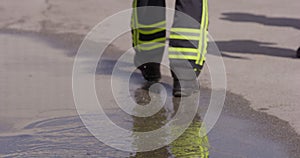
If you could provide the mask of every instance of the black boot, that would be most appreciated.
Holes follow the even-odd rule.
[[[160,64],[158,63],[147,63],[145,64],[144,64],[138,67],[138,68],[141,72],[145,80],[152,82],[157,82],[159,81],[161,77],[160,68]]]

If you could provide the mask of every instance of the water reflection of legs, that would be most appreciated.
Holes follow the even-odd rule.
[[[201,117],[198,112],[197,114],[185,132],[177,139],[169,145],[159,149],[153,151],[136,153],[133,157],[137,158],[148,157],[162,158],[171,157],[192,157],[209,158],[209,144],[207,136],[201,137],[201,135],[206,132],[201,119]],[[183,106],[188,106],[191,104],[199,103],[192,99],[182,98],[167,98],[166,104],[173,105],[173,109],[167,109],[171,106],[164,106],[159,112],[154,115],[150,117],[144,118],[133,117],[133,130],[141,132],[151,131],[159,128],[165,125],[177,112],[179,108],[181,102],[185,102]],[[139,105],[147,105],[150,101],[158,104],[162,104],[162,99],[159,91],[149,92],[149,88],[152,84],[148,82],[143,85],[142,88],[137,89],[134,96],[136,101]],[[167,140],[172,133],[176,133],[178,131],[176,129],[172,129],[166,132],[162,135],[159,136],[161,141]],[[187,117],[191,113],[195,112],[187,110],[188,111],[183,111]],[[132,136],[137,140],[135,146],[144,145],[142,144],[137,144],[139,138],[135,136]],[[154,97],[150,98],[149,93],[155,94]],[[181,125],[178,125],[178,128],[181,128]]]
[[[155,130],[163,126],[167,123],[167,111],[164,106],[159,112],[152,116],[148,117],[139,118],[137,117],[133,117],[133,131],[140,132],[145,132]],[[136,102],[140,105],[146,105],[151,102],[150,101],[155,103],[156,104],[162,104],[162,99],[160,95],[160,91],[156,89],[156,90],[153,91],[149,90],[149,89],[153,83],[149,82],[147,82],[140,88],[139,88],[135,91],[134,98]],[[136,153],[136,155],[131,157],[138,158],[153,157],[158,158],[169,157],[168,147],[164,147],[153,151]],[[158,138],[162,143],[167,137],[167,130],[163,135],[159,135]],[[139,145],[144,145],[142,144],[138,144],[136,143],[140,143],[139,138],[135,136],[133,136],[137,141],[133,143],[138,149]],[[154,94],[151,98],[149,94],[150,93]]]
[[[201,117],[198,112],[197,114],[188,128],[180,137],[170,144],[170,150],[172,154],[176,157],[203,158],[208,158],[209,156],[209,143],[208,138],[205,134],[205,128],[203,123],[202,122]],[[174,108],[177,110],[181,100],[178,98],[174,98],[173,101]],[[201,135],[205,135],[204,137],[199,136]]]

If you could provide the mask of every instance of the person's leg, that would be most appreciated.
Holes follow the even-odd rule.
[[[131,26],[132,26],[132,34],[133,46],[136,52],[135,57],[135,64],[141,71],[145,79],[149,81],[158,81],[160,78],[160,65],[165,47],[166,35],[166,31],[165,27],[166,23],[165,6],[165,0],[134,0],[133,5],[133,10]]]
[[[207,0],[176,0],[176,13],[174,19],[174,23],[171,29],[169,52],[170,64],[173,73],[172,74],[174,78],[174,90],[173,92],[175,96],[179,96],[190,95],[194,89],[196,85],[193,85],[203,66],[205,61],[205,55],[207,51],[208,37],[208,4]],[[178,84],[180,80],[181,85]]]

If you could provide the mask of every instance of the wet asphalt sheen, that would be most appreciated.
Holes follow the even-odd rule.
[[[19,134],[7,136],[0,136],[0,157],[119,157],[142,158],[151,157],[155,158],[178,157],[199,157],[222,158],[299,158],[300,152],[299,136],[295,133],[287,123],[262,112],[257,112],[248,107],[251,103],[244,99],[242,96],[228,92],[226,98],[224,109],[217,123],[207,136],[200,137],[200,133],[206,130],[201,124],[209,103],[211,90],[201,86],[199,106],[199,111],[188,128],[181,136],[172,143],[162,148],[152,151],[136,153],[120,151],[112,148],[102,143],[91,135],[78,116],[68,116],[57,118],[55,117],[25,125],[24,130],[36,131],[34,133],[26,134]],[[112,121],[121,127],[135,131],[150,131],[158,128],[169,122],[177,111],[181,99],[172,97],[171,77],[163,76],[161,83],[167,91],[168,96],[164,106],[157,114],[147,118],[140,118],[131,116],[119,109],[114,109],[110,108],[105,110],[107,115]],[[61,35],[41,34],[7,31],[1,34],[8,34],[15,37],[22,36],[28,37],[27,40],[41,40],[48,44],[45,49],[53,49],[62,48],[66,50],[66,55],[73,58],[82,38],[81,36],[71,35]],[[140,105],[145,105],[151,101],[149,94],[148,84],[142,78],[138,71],[132,75],[129,89],[132,99]],[[104,78],[110,74],[118,55],[119,54],[106,52],[107,59],[100,64],[96,74],[98,79]],[[156,91],[153,95],[152,101],[161,100],[161,91]],[[0,130],[6,127],[0,123]],[[109,51],[118,52],[110,49]],[[101,69],[102,65],[105,69]]]

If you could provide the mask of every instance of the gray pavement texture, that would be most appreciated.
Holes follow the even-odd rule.
[[[299,27],[300,21],[298,16],[300,5],[299,1],[291,0],[285,1],[283,6],[282,1],[277,0],[265,2],[256,0],[252,1],[241,1],[233,0],[224,2],[219,0],[210,2],[210,32],[223,54],[227,71],[228,83],[228,90],[244,96],[247,100],[251,101],[251,107],[256,110],[265,109],[265,112],[288,122],[294,127],[296,131],[300,132],[300,123],[299,119],[300,114],[299,101],[300,96],[299,87],[299,61],[295,57],[295,52],[299,46],[300,34]],[[103,19],[118,12],[131,7],[131,0],[120,1],[114,0],[108,2],[103,0],[91,0],[83,1],[75,0],[71,2],[63,0],[48,0],[44,1],[32,0],[26,3],[20,0],[1,0],[0,13],[0,28],[3,30],[18,30],[57,34],[70,33],[84,36],[92,28]],[[117,46],[121,49],[127,50],[130,45],[130,36],[123,38],[123,42],[119,42]],[[207,80],[207,85],[209,86],[208,72],[204,72],[202,76],[203,80]],[[169,6],[173,5],[174,1],[169,1]]]
[[[63,37],[54,35],[43,35],[39,33],[1,32],[0,41],[5,43],[7,53],[1,57],[6,60],[1,62],[3,68],[9,71],[2,73],[10,78],[2,78],[4,89],[0,96],[4,98],[1,107],[0,157],[138,157],[154,157],[158,158],[177,157],[169,150],[170,146],[150,152],[140,153],[124,152],[111,148],[97,140],[86,128],[78,116],[72,99],[70,80],[74,54],[70,53],[76,50],[82,38],[81,36],[67,35]],[[210,152],[211,157],[236,158],[269,158],[280,158],[284,157],[297,158],[300,153],[299,147],[300,137],[287,122],[261,112],[254,111],[250,106],[252,104],[241,96],[228,92],[226,98],[224,110],[217,124],[209,134]],[[130,129],[137,125],[143,131],[165,122],[168,115],[172,115],[173,107],[176,101],[172,103],[170,77],[165,75],[162,81],[169,95],[165,110],[158,115],[154,120],[141,121],[121,111],[114,102],[102,105],[110,119],[119,126],[126,129]],[[98,96],[112,98],[108,93],[109,85],[103,85],[104,81],[110,80],[111,71],[116,61],[123,51],[111,45],[107,50],[97,70],[96,85]],[[141,89],[144,82],[139,74],[134,74],[130,90],[136,101],[142,104],[147,101],[147,91]],[[201,92],[201,101],[199,106],[200,116],[203,117],[208,107],[210,96],[210,89],[202,87]],[[16,71],[16,61],[18,66]]]
[[[64,0],[29,0],[25,2],[20,0],[0,0],[0,45],[1,49],[0,58],[0,98],[1,102],[0,109],[0,156],[18,157],[31,157],[45,155],[57,156],[68,151],[63,157],[100,155],[113,157],[128,156],[133,154],[116,151],[100,144],[101,154],[94,145],[98,143],[82,126],[75,109],[72,93],[71,76],[74,56],[84,36],[98,23],[105,18],[122,10],[130,8],[131,0],[116,1],[90,0],[83,1],[75,0],[70,1]],[[211,134],[210,139],[214,151],[212,155],[216,157],[299,157],[300,109],[299,103],[300,99],[300,60],[295,58],[297,49],[300,45],[300,23],[299,14],[300,2],[294,0],[280,1],[237,0],[225,1],[218,0],[210,2],[210,32],[223,54],[227,72],[229,94],[228,94],[225,108],[220,120]],[[121,37],[110,46],[108,52],[113,56],[130,48],[130,36],[128,34]],[[204,87],[210,88],[210,77],[209,72],[206,67],[201,76],[201,82]],[[66,148],[66,143],[73,143],[78,143]],[[169,1],[169,6],[173,5],[174,1]],[[98,79],[105,77],[99,73]],[[49,128],[56,129],[52,132]],[[33,146],[27,146],[32,142]],[[11,142],[21,142],[16,144]]]

